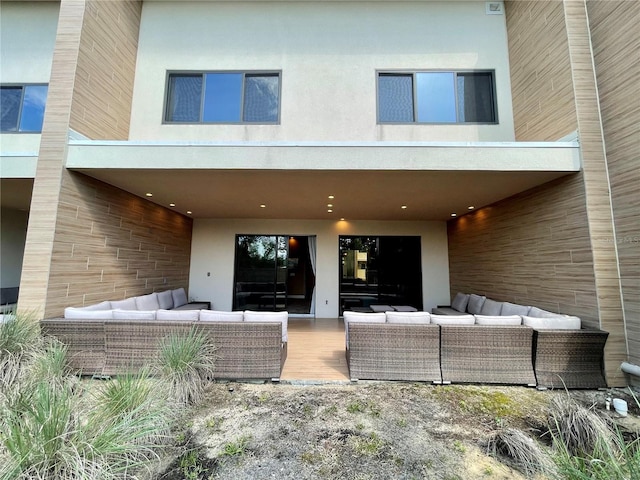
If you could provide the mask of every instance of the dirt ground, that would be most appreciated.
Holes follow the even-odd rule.
[[[506,458],[497,459],[487,454],[487,440],[498,430],[509,427],[518,428],[535,438],[542,436],[547,417],[547,407],[554,396],[570,394],[586,405],[602,411],[603,415],[615,419],[615,412],[604,410],[606,391],[539,391],[525,387],[436,386],[406,383],[360,383],[351,385],[304,385],[229,383],[212,384],[208,389],[205,401],[197,408],[187,414],[175,436],[176,447],[169,450],[152,478],[161,480],[206,479],[356,479],[435,479],[452,480],[533,478],[522,476]],[[620,420],[637,429],[638,411],[627,391],[608,392],[630,400],[629,417]]]

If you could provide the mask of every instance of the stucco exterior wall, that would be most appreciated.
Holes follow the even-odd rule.
[[[7,2],[3,1],[0,5],[0,83],[48,83],[50,75],[58,21],[59,7],[59,2]]]
[[[49,83],[58,20],[59,2],[0,2],[0,84]],[[0,135],[0,155],[8,153],[24,153],[37,154],[40,141],[40,134],[4,133]]]
[[[504,15],[486,15],[484,2],[375,2],[213,2],[143,3],[130,134],[131,140],[161,140],[294,141],[298,140],[331,141],[421,140],[426,141],[507,141],[514,139],[505,20]],[[495,69],[499,125],[376,125],[376,70]],[[272,70],[281,71],[281,125],[162,125],[167,70]]]
[[[339,256],[339,235],[407,235],[422,237],[421,247],[423,302],[424,310],[429,311],[434,306],[449,301],[449,283],[446,224],[442,222],[341,222],[289,220],[202,220],[194,219],[189,286],[189,296],[197,300],[211,301],[214,309],[232,310],[235,244],[235,234],[275,234],[316,236],[317,241],[316,272],[316,318],[334,318],[338,316]]]

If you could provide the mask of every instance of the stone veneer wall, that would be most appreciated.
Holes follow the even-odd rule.
[[[637,32],[640,24],[640,1],[598,1],[588,0],[587,4],[599,94],[616,233],[616,239],[623,296],[629,358],[630,362],[640,365],[640,139],[640,85],[638,81],[640,74],[639,54],[640,50],[640,37]]]

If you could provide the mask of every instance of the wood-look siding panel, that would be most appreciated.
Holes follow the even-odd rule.
[[[626,380],[620,369],[620,364],[628,359],[623,307],[622,288],[619,272],[618,254],[615,240],[616,236],[607,158],[603,133],[599,93],[591,45],[591,33],[585,1],[565,0],[563,4],[568,43],[573,75],[573,82],[576,106],[576,114],[581,148],[589,230],[592,250],[599,311],[600,327],[610,333],[606,347],[606,371],[608,383],[615,386],[624,384]]]
[[[78,173],[65,172],[60,196],[61,200],[56,229],[55,246],[51,262],[50,285],[64,285],[64,294],[58,289],[49,289],[45,317],[59,316],[67,306],[82,306],[106,300],[115,300],[188,285],[192,220],[148,201]],[[167,254],[165,242],[181,245],[181,255]],[[163,261],[148,258],[153,254]]]
[[[599,325],[596,301],[596,292],[582,179],[579,173],[525,192],[449,222],[448,227],[451,294],[461,291],[479,293],[500,301],[508,301],[581,316],[586,324],[595,327]],[[579,300],[590,299],[587,305]]]
[[[630,1],[597,1],[589,0],[587,4],[591,37],[600,103],[615,227],[615,237],[604,238],[612,245],[615,241],[617,249],[626,323],[629,361],[640,366],[640,157],[640,82],[640,37],[637,32],[640,24],[640,2]]]
[[[92,139],[109,139],[124,140],[128,139],[141,10],[141,2],[130,0],[87,0],[77,64],[71,121],[71,128]]]
[[[506,17],[516,140],[521,141],[540,141],[557,140],[569,134],[577,129],[570,60],[569,56],[562,1],[506,1],[505,6]]]
[[[601,247],[592,247],[590,222],[598,224],[587,211],[585,181],[581,172],[541,186],[448,222],[448,239],[451,293],[466,292],[481,294],[496,300],[536,306],[547,310],[582,317],[584,327],[601,328],[611,333],[607,342],[605,362],[609,385],[624,385],[625,381],[619,370],[620,362],[626,358],[625,332],[621,321],[620,310],[619,279],[615,272],[615,259],[608,258],[609,253]],[[605,223],[607,217],[598,215],[601,224]],[[597,266],[593,251],[600,255]]]
[[[41,136],[40,150],[33,187],[27,234],[24,253],[18,309],[40,315],[44,313],[47,295],[50,290],[49,279],[52,253],[59,249],[55,244],[54,240],[60,189],[66,156],[69,123],[75,76],[75,66],[78,55],[85,4],[83,0],[65,0],[61,2],[56,40],[53,55],[49,89]],[[60,291],[67,291],[62,285]]]

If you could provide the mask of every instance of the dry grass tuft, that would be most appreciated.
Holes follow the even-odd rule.
[[[539,473],[555,478],[555,467],[550,457],[537,442],[520,430],[511,428],[497,431],[489,441],[487,449],[488,453],[496,457],[501,455],[511,459],[517,468],[528,476],[532,476]]]
[[[555,443],[562,442],[568,453],[575,456],[590,455],[595,449],[604,447],[611,451],[619,451],[621,447],[619,437],[607,422],[592,410],[579,404],[568,396],[563,396],[554,399],[551,405],[548,424],[550,433]]]

